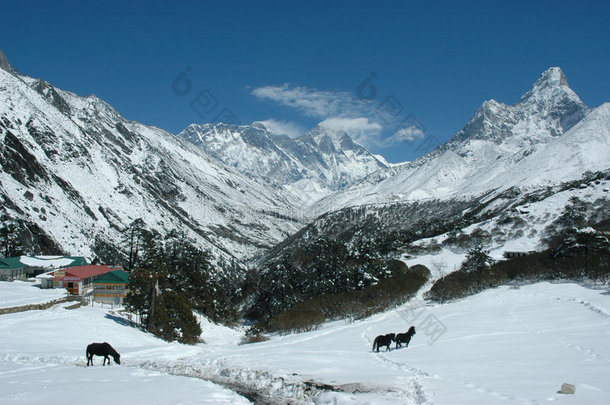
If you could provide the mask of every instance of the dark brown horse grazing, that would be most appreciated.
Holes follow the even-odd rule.
[[[412,336],[416,334],[414,326],[411,326],[407,332],[405,333],[401,333],[397,334],[395,340],[396,344],[396,348],[401,347],[402,347],[402,343],[405,343],[407,348],[409,344],[412,337]]]
[[[379,352],[379,350],[380,346],[384,346],[386,347],[386,351],[390,350],[390,346],[395,337],[395,333],[389,333],[391,334],[381,335],[377,336],[374,341],[373,348],[372,350],[375,351]]]
[[[110,363],[109,356],[112,356],[116,364],[120,364],[120,355],[109,343],[106,342],[102,343],[93,343],[88,345],[86,349],[87,366],[93,365],[93,355],[104,356],[104,360],[103,365],[105,366],[107,360],[109,365]]]

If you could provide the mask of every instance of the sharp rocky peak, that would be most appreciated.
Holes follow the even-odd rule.
[[[17,70],[15,69],[9,61],[5,54],[0,49],[0,68],[12,74],[18,74]]]
[[[473,117],[452,139],[449,146],[454,147],[467,139],[487,139],[499,143],[516,136],[521,139],[525,137],[530,138],[540,138],[541,134],[546,133],[552,136],[559,136],[576,124],[586,115],[589,109],[569,86],[565,75],[559,67],[552,67],[541,74],[530,90],[523,95],[519,103],[510,105],[491,100],[485,101]],[[533,129],[524,131],[523,127]],[[531,142],[540,142],[536,139]]]
[[[569,86],[568,82],[564,73],[559,67],[552,67],[541,74],[531,89],[522,96],[520,102],[525,103],[531,102],[540,103],[541,101],[550,100],[555,103],[563,99],[570,99],[578,103],[583,104],[579,98]]]

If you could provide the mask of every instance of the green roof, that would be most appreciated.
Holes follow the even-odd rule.
[[[20,257],[9,257],[7,258],[0,258],[0,269],[15,269],[28,267],[20,261]]]
[[[128,279],[129,273],[123,270],[115,270],[104,274],[97,278],[93,282],[94,284],[101,283],[128,283]]]
[[[34,256],[30,258],[39,260],[39,264],[35,265],[29,265],[22,262],[21,258],[25,256],[19,256],[15,257],[0,258],[0,269],[14,269],[30,267],[49,267],[45,264],[45,260],[68,259],[73,260],[70,264],[60,267],[63,268],[72,267],[86,265],[87,263],[85,257],[75,256],[58,256],[55,258],[47,258]]]

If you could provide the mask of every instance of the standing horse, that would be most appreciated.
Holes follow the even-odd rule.
[[[87,366],[93,365],[93,355],[104,356],[104,360],[103,365],[105,366],[107,360],[109,365],[110,363],[109,356],[112,356],[116,364],[120,364],[120,355],[109,343],[106,342],[102,343],[93,343],[88,345],[86,349]]]
[[[414,326],[411,326],[407,332],[405,333],[401,333],[397,334],[395,340],[396,344],[396,348],[401,347],[402,347],[402,343],[405,343],[407,348],[409,344],[412,337],[412,336],[416,334]]]
[[[379,350],[380,346],[384,346],[386,347],[386,351],[390,350],[390,346],[395,337],[395,333],[389,333],[391,334],[381,335],[377,336],[374,341],[373,348],[372,350],[375,351],[379,352]]]

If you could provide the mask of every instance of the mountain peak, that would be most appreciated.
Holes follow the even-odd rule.
[[[318,126],[297,138],[273,135],[262,122],[256,122],[248,125],[230,126],[222,124],[203,126],[191,125],[178,135],[197,145],[213,158],[221,161],[249,176],[258,178],[275,185],[284,185],[291,186],[299,182],[298,193],[309,201],[310,197],[300,192],[310,186],[321,193],[325,193],[342,188],[381,168],[387,166],[362,147],[354,143],[347,133],[342,130]]]
[[[18,74],[17,70],[13,67],[4,53],[0,49],[0,68],[10,73],[14,74]]]
[[[565,86],[569,87],[566,77],[564,73],[560,67],[551,67],[541,74],[535,85],[543,85]]]
[[[551,67],[541,74],[531,89],[521,97],[521,102],[525,102],[529,100],[536,100],[538,101],[543,98],[556,97],[559,93],[576,99],[580,102],[578,97],[570,88],[564,73],[559,67]]]

